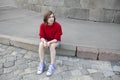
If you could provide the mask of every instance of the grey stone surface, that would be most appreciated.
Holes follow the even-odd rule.
[[[120,76],[114,75],[113,77],[112,75],[112,80],[119,80],[120,78]]]
[[[99,49],[99,59],[102,60],[120,60],[120,55],[119,57],[120,51],[116,50],[109,50],[105,49],[107,50],[103,49]]]
[[[4,64],[4,68],[6,68],[14,66],[15,62],[16,61],[9,61],[5,63]]]
[[[98,50],[94,48],[84,47],[82,47],[78,46],[77,49],[77,57],[84,58],[93,59],[97,59],[98,55]]]
[[[103,23],[104,20],[104,16],[105,18],[104,14],[104,10],[100,8],[101,9],[93,9],[95,8],[89,10],[89,20],[96,21],[102,21]]]
[[[4,71],[4,69],[2,68],[0,68],[0,75],[2,75]]]
[[[4,64],[0,63],[0,69],[3,68],[3,65]]]
[[[3,50],[0,54],[5,52],[7,50],[8,51],[9,49],[9,53],[7,54],[1,55],[2,57],[1,56],[0,60],[2,60],[4,55],[5,62],[4,60],[1,64],[0,62],[0,79],[3,80],[38,80],[119,80],[120,72],[119,70],[119,66],[117,65],[120,65],[119,61],[109,62],[111,61],[104,61],[88,60],[82,59],[75,57],[58,56],[57,54],[56,59],[56,64],[55,62],[56,68],[54,73],[51,77],[47,77],[46,74],[47,69],[46,67],[46,71],[43,74],[39,75],[36,74],[38,65],[39,64],[38,53],[33,51],[23,49],[15,47],[3,45],[1,43],[0,48],[6,49],[5,50],[4,52]],[[21,53],[25,54],[18,59],[15,58],[19,53],[23,54]],[[50,63],[50,60],[47,60],[46,59],[47,68]],[[48,54],[45,54],[45,57],[48,59],[50,59]],[[9,56],[10,58],[10,59],[8,58]],[[15,64],[14,62],[15,60]],[[38,59],[35,59],[36,58]]]
[[[62,43],[66,43],[70,45],[79,46],[89,47],[98,48],[99,48],[118,49],[118,51],[120,47],[119,43],[120,39],[119,35],[120,33],[119,29],[120,30],[119,24],[102,23],[94,22],[84,21],[71,19],[61,18],[57,18],[57,20],[62,26],[63,30]],[[39,35],[38,37],[39,30],[39,26],[42,21],[43,18],[40,13],[37,13],[35,12],[22,9],[6,7],[1,7],[3,8],[0,8],[1,15],[2,17],[0,19],[0,24],[1,26],[0,33],[6,35],[12,36],[16,37],[14,36],[25,38],[18,41],[17,40],[19,39],[15,39],[14,42],[11,42],[11,46],[12,45],[16,43],[16,46],[21,46],[22,44],[29,47],[29,45],[25,45],[24,43],[18,43],[21,41],[25,41],[25,43],[35,44],[39,42]],[[32,47],[28,49],[33,49],[37,50],[37,48]],[[95,13],[99,15],[99,11],[97,10]],[[25,39],[30,40],[30,42],[26,42]],[[6,37],[3,37],[1,34],[2,38],[4,38]],[[61,12],[63,11],[57,10]],[[6,28],[8,29],[10,30],[6,30]],[[12,39],[11,39],[9,40],[14,40]],[[102,12],[102,9],[101,10]],[[103,12],[104,14],[104,11]],[[10,26],[12,27],[9,27]]]
[[[119,73],[120,69],[120,66],[116,66],[118,65],[114,66],[113,67],[113,71],[118,71]]]
[[[119,20],[120,22],[119,18],[120,14],[115,12],[115,17],[114,19],[113,17],[113,11],[116,10],[120,10],[120,1],[118,0],[94,0],[96,1],[92,0],[17,0],[17,1],[15,0],[5,1],[1,0],[2,1],[1,3],[4,7],[4,5],[9,5],[10,3],[12,7],[13,6],[16,5],[17,7],[31,10],[36,11],[42,13],[43,13],[47,10],[52,10],[58,15],[56,16],[68,17],[68,16],[72,18],[81,19],[97,21],[109,22],[116,23],[120,23]],[[108,10],[108,9],[111,11],[104,12],[104,9]],[[69,15],[65,15],[67,14],[69,13]],[[79,9],[74,9],[77,8]],[[6,4],[4,3],[6,2]],[[113,18],[114,20],[113,22]]]
[[[72,7],[70,8],[75,7],[77,8],[81,6],[80,4],[80,0],[68,0],[70,1],[64,0],[64,6],[68,7]]]
[[[58,6],[64,6],[64,0],[45,0],[44,3],[45,6],[55,6],[53,7]]]
[[[84,22],[83,20],[83,22],[79,20],[67,19],[58,18],[58,21],[60,21],[63,29],[62,43],[61,48],[57,49],[57,54],[60,55],[73,56],[77,56],[76,46],[88,47],[86,46],[92,47],[97,49],[102,48],[109,49],[116,49],[116,51],[112,52],[112,51],[108,53],[116,53],[117,50],[119,51],[120,46],[119,43],[120,39],[119,34],[120,34],[119,29],[119,24],[98,23],[88,22],[90,21]],[[6,44],[3,41],[7,40],[8,45],[12,45],[30,50],[37,51],[38,53],[38,47],[39,39],[37,35],[38,35],[39,27],[40,22],[42,22],[42,18],[40,14],[34,12],[16,8],[4,7],[0,8],[0,9],[2,16],[0,19],[1,27],[0,32],[2,33],[0,34],[11,35],[9,36],[5,36],[1,35],[0,40],[1,43]],[[84,49],[87,51],[83,55],[86,55],[82,57],[89,57],[93,59],[100,59],[98,58],[102,55],[96,57],[97,54],[96,54],[92,56],[91,54],[93,52],[94,54],[94,52],[88,49]],[[3,45],[0,49],[2,53],[0,55],[5,55],[9,53],[11,53],[8,48],[8,51],[2,52],[8,47],[4,46],[3,48]],[[101,12],[102,10],[105,16],[105,13],[112,13],[111,12],[111,11],[115,12],[117,11],[119,15],[119,10],[103,9],[105,10],[101,9]],[[21,58],[26,54],[22,53],[24,54],[15,53],[15,52],[11,54],[18,59],[17,60]],[[118,58],[111,58],[111,60],[119,59],[119,56],[116,57]],[[6,61],[5,59],[1,59],[1,62],[5,62]],[[104,17],[104,18],[108,19],[109,17],[109,14],[108,14],[108,18]],[[30,60],[34,60],[37,58],[33,58]],[[90,54],[91,56],[90,56],[86,53],[91,53]],[[10,30],[6,30],[7,27]],[[12,36],[18,36],[16,37],[10,37]],[[17,54],[19,55],[15,56],[13,55]],[[33,26],[37,26],[38,27],[33,27]],[[4,15],[2,14],[3,12],[4,14]],[[114,16],[116,15],[114,14],[113,14]],[[113,18],[112,16],[111,20]],[[67,45],[65,44],[66,42],[67,44]],[[20,14],[21,13],[23,14]],[[114,22],[114,19],[113,20]],[[27,23],[28,22],[30,23]],[[18,26],[15,26],[16,25]],[[12,27],[9,27],[10,26]],[[72,37],[69,37],[70,36]],[[23,38],[20,38],[21,37]]]
[[[114,22],[114,20],[115,10],[105,9],[104,10],[104,19],[103,20],[110,22]]]
[[[77,8],[74,8],[70,9],[68,14],[67,17],[75,19],[79,19],[88,20],[89,18],[89,10],[87,9],[81,9]]]
[[[119,23],[120,23],[120,10],[116,10],[114,13],[114,22]]]
[[[11,40],[5,38],[5,40],[2,36],[2,39],[0,36],[0,43],[3,43],[9,45],[9,41]]]
[[[89,74],[91,75],[91,78],[92,76],[94,80],[103,80],[104,78],[104,77],[103,73],[96,72],[96,73]]]

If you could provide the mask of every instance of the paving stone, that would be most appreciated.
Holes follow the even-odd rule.
[[[0,63],[5,63],[6,59],[1,57],[0,58]]]
[[[0,68],[0,75],[3,74],[4,70],[3,68]]]
[[[113,66],[113,71],[117,71],[120,72],[120,66]]]
[[[68,60],[68,57],[60,56],[55,57],[59,60]]]
[[[13,61],[17,60],[16,59],[16,56],[7,55],[6,57],[5,55],[6,61],[6,62]]]
[[[77,77],[79,78],[76,80],[93,80],[93,78],[92,77],[88,75],[84,75],[84,76]]]
[[[93,73],[89,75],[95,80],[103,80],[101,79],[105,78],[104,74],[99,72],[95,72],[97,73]]]
[[[61,66],[63,65],[63,61],[61,60],[56,60],[56,63],[54,64]]]
[[[70,66],[74,65],[74,62],[63,60],[63,64],[68,65],[66,66]]]
[[[120,80],[120,76],[114,75],[113,77],[112,75],[112,80]]]
[[[17,48],[15,51],[19,53],[23,53],[23,54],[27,53],[27,50],[21,48]]]
[[[61,70],[61,72],[64,71],[62,72],[66,71],[69,71],[68,66],[67,66],[63,65],[65,66],[60,66]]]
[[[56,69],[54,73],[51,77],[46,77],[46,71],[43,74],[39,75],[36,74],[38,65],[39,65],[39,59],[35,59],[35,58],[39,58],[38,55],[38,53],[30,51],[27,51],[23,49],[14,47],[10,47],[12,48],[10,50],[9,46],[2,52],[6,52],[6,50],[8,50],[8,53],[4,54],[5,55],[0,56],[0,80],[117,80],[117,79],[119,80],[120,74],[119,68],[120,62],[118,61],[115,62],[103,61],[90,60],[82,59],[74,57],[58,56],[56,58]],[[48,59],[49,58],[48,62],[47,60],[46,62],[47,66],[46,70],[47,70],[49,63],[50,65],[50,55],[45,55],[46,59]],[[21,51],[22,49],[23,53]],[[2,45],[1,46],[2,48]],[[9,48],[9,51],[8,49]]]
[[[9,73],[1,75],[0,74],[0,79],[3,80],[9,80],[15,77],[17,77],[12,73],[7,74]]]
[[[24,74],[30,74],[38,71],[37,70],[36,68],[28,68],[24,70]]]
[[[112,80],[112,78],[108,77],[106,77],[102,80]]]
[[[89,69],[91,69],[91,62],[90,64],[89,60],[80,60],[79,64],[84,68]]]
[[[68,61],[75,62],[76,62],[76,63],[80,61],[78,58],[73,57],[69,57],[68,60]]]
[[[71,72],[72,76],[81,76],[83,74],[79,71],[81,70],[72,70]]]
[[[21,76],[23,75],[24,70],[22,69],[18,69],[14,71],[14,75]]]
[[[71,71],[66,71],[61,74],[62,76],[65,80],[70,80],[68,79],[72,78],[72,76]]]
[[[4,56],[4,55],[8,54],[7,51],[3,51],[5,52],[1,52],[0,55],[0,56]]]
[[[24,59],[16,60],[15,65],[17,65],[26,64],[27,62],[27,60],[26,60],[23,58]]]
[[[0,48],[2,45],[3,44],[0,44]]]
[[[0,47],[0,52],[2,52],[6,50],[2,48],[1,49]]]
[[[25,54],[24,58],[29,59],[33,61],[39,60],[39,55],[38,54],[34,52],[29,51]]]
[[[55,72],[54,73],[55,75],[60,74],[64,71],[61,71],[63,70],[63,66],[57,66]],[[68,69],[64,70],[65,71],[68,71],[66,70]]]
[[[16,58],[17,60],[23,58],[24,56],[25,55],[20,53],[18,54],[17,54]]]
[[[94,73],[99,72],[97,70],[93,69],[88,69],[86,70],[90,73]]]
[[[120,75],[120,72],[116,71],[114,71],[115,75]]]
[[[29,68],[34,68],[38,67],[39,63],[38,61],[33,61],[28,63]]]
[[[14,71],[18,68],[15,66],[12,67],[4,68],[4,73],[9,73]]]
[[[62,76],[58,74],[56,74],[54,75],[47,79],[50,80],[63,80]],[[45,80],[46,80],[46,79],[45,78]]]
[[[17,51],[13,51],[11,54],[11,55],[15,56],[19,53]]]
[[[103,73],[105,77],[107,77],[115,75],[115,73],[111,71],[102,71],[102,73]]]
[[[68,66],[68,70],[76,70],[74,69],[82,70],[83,68],[84,67],[77,65],[79,66]]]
[[[0,69],[3,68],[3,65],[4,64],[0,63]]]
[[[24,69],[28,68],[28,64],[19,64],[21,65],[16,65],[18,69]]]
[[[110,65],[102,65],[98,68],[100,68],[100,70],[106,70],[104,71],[108,70],[106,71],[112,71],[112,66]]]
[[[10,62],[5,62],[4,64],[4,68],[6,68],[11,67],[15,65],[15,61],[8,61]]]
[[[6,48],[6,52],[10,54],[12,52],[17,48],[12,46],[11,46],[8,46],[7,50]],[[7,47],[6,45],[5,47]]]
[[[92,69],[95,69],[103,71],[105,70],[106,71],[113,71],[112,67],[110,62],[105,62],[101,63],[102,62],[98,63],[92,64],[91,68],[92,66]]]
[[[83,76],[84,75],[88,75],[90,73],[86,70],[88,69],[82,69],[80,70]]]
[[[2,44],[1,48],[6,49],[11,46],[3,45]]]
[[[25,53],[20,53],[20,51],[18,52],[19,51],[14,51],[10,54],[13,56],[17,56],[16,57],[17,60],[21,58],[23,58],[24,54]]]
[[[21,80],[22,78],[23,77],[17,76],[8,80]]]
[[[29,75],[24,75],[23,78],[23,80],[38,80],[38,76],[33,74],[27,74]]]
[[[120,61],[112,61],[111,64],[113,66],[120,66]]]

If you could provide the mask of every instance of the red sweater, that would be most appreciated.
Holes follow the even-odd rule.
[[[54,22],[52,26],[51,24],[51,26],[44,23],[43,22],[40,26],[39,34],[40,38],[43,38],[49,41],[55,39],[58,41],[61,41],[61,37],[62,33],[61,25],[57,22]]]

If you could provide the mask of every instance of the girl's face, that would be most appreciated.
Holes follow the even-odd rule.
[[[54,16],[55,15],[51,14],[48,19],[48,25],[52,25],[54,22]]]

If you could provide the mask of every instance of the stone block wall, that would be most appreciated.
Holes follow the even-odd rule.
[[[94,21],[109,22],[116,23],[120,23],[120,0],[14,0],[16,4],[19,8],[23,8],[36,11],[42,13],[43,13],[47,10],[51,10],[55,12],[56,16],[60,17],[64,17],[76,19],[89,20]]]

